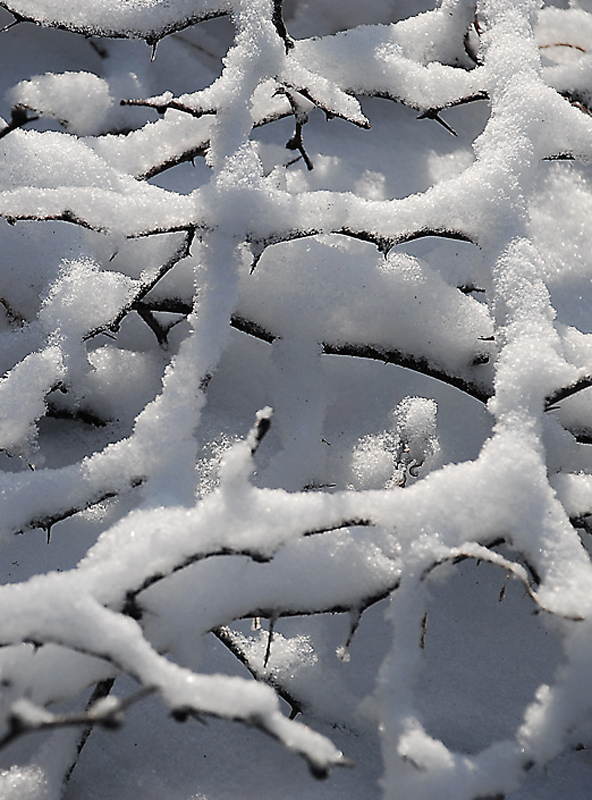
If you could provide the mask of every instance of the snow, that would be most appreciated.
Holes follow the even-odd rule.
[[[0,786],[5,797],[9,800],[43,800],[48,796],[47,791],[47,782],[41,769],[37,767],[19,768],[13,766],[8,770],[4,770],[0,775]]]
[[[0,750],[0,795],[34,800],[83,797],[268,798],[417,800],[503,796],[515,800],[557,796],[566,773],[575,799],[589,786],[591,613],[590,516],[590,246],[585,217],[590,206],[590,9],[582,2],[563,8],[530,0],[482,0],[444,0],[439,4],[286,0],[284,37],[271,0],[95,2],[0,1],[7,66],[2,78],[1,182],[0,379],[0,737],[63,720],[74,727],[17,737]],[[117,733],[98,729],[114,716],[126,718]],[[11,130],[21,107],[36,117]],[[116,679],[106,698],[92,692]],[[84,743],[82,721],[95,726]]]
[[[84,6],[77,6],[63,0],[53,0],[49,3],[32,0],[10,0],[1,4],[9,11],[19,17],[46,25],[54,25],[89,35],[118,36],[126,36],[158,40],[172,30],[177,30],[204,19],[229,12],[231,5],[225,2],[214,0],[204,2],[200,11],[196,13],[194,5],[190,0],[176,0],[171,4],[170,0],[134,0],[130,3],[122,3],[115,0],[103,0],[93,4],[91,8]]]
[[[60,75],[49,73],[18,84],[9,92],[9,98],[13,105],[23,106],[34,111],[41,107],[47,113],[61,121],[69,131],[80,136],[99,134],[110,127],[110,112],[114,103],[109,91],[107,82],[92,73],[73,72]]]
[[[2,416],[0,420],[0,437],[2,449],[11,454],[22,452],[26,453],[29,446],[33,444],[35,423],[45,412],[44,398],[60,380],[65,371],[62,364],[58,348],[50,347],[45,352],[29,355],[8,373],[0,384],[0,401],[2,405]]]

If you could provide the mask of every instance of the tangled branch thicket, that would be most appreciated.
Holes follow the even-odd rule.
[[[584,220],[590,209],[592,14],[583,1],[566,8],[524,0],[442,0],[438,8],[395,20],[395,2],[361,4],[270,0],[49,0],[1,0],[8,108],[1,139],[0,521],[4,558],[0,596],[0,743],[4,754],[1,791],[67,793],[81,757],[92,758],[93,727],[120,727],[127,707],[159,701],[177,721],[220,717],[260,729],[305,759],[317,778],[359,760],[357,736],[381,751],[384,799],[508,797],[552,760],[591,743],[592,567],[587,547],[592,511],[592,364],[589,237]],[[500,682],[491,663],[497,635],[513,668]],[[497,686],[490,709],[482,705],[487,682]],[[480,662],[453,661],[455,646]],[[45,730],[34,749],[14,749]],[[470,616],[484,607],[486,632]],[[16,67],[26,42],[27,70]]]

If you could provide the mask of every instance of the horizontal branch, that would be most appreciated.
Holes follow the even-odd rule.
[[[87,735],[83,738],[84,743],[91,729],[97,726],[110,730],[118,730],[124,723],[124,712],[133,705],[146,697],[154,691],[147,687],[126,698],[120,700],[113,698],[111,702],[103,702],[104,698],[98,697],[93,705],[83,712],[79,712],[60,714],[54,714],[23,699],[15,703],[8,719],[8,731],[0,740],[0,749],[4,748],[23,735],[35,732],[60,729],[71,727],[83,727]],[[112,684],[111,680],[106,682]]]
[[[109,421],[100,416],[91,410],[82,408],[72,409],[64,407],[54,401],[46,399],[46,417],[54,419],[67,420],[78,422],[95,427],[101,428],[107,426]]]
[[[433,118],[434,115],[438,115],[442,111],[452,108],[480,101],[489,100],[489,94],[484,90],[449,101],[445,103],[427,108],[421,104],[408,99],[391,91],[382,90],[380,91],[369,91],[357,92],[357,96],[383,99],[398,103],[421,113],[419,118]]]
[[[171,109],[186,113],[196,118],[200,118],[205,115],[217,115],[217,107],[193,107],[181,102],[173,97],[166,100],[160,100],[157,98],[147,98],[145,99],[124,99],[120,100],[120,106],[145,107],[154,109],[160,114],[164,114],[166,110]]]
[[[99,233],[109,233],[106,227],[94,224],[73,212],[69,208],[54,214],[23,213],[19,214],[1,214],[9,225],[14,225],[19,221],[36,221],[40,222],[53,221],[60,221],[74,224],[86,229]]]
[[[23,534],[26,530],[39,529],[46,531],[48,543],[50,539],[52,527],[56,524],[100,504],[105,501],[119,496],[125,492],[138,487],[144,483],[144,477],[138,477],[131,480],[128,486],[124,486],[117,490],[109,490],[102,492],[92,494],[80,503],[54,513],[32,517],[18,530],[14,531],[15,534]]]
[[[314,616],[322,614],[333,614],[362,613],[372,606],[388,597],[399,588],[400,579],[396,578],[390,583],[374,593],[356,598],[355,603],[338,603],[315,606],[312,610],[303,606],[298,607],[282,608],[258,607],[250,609],[240,616],[245,619],[256,618],[275,620],[283,618]]]
[[[45,27],[55,28],[81,34],[87,37],[110,38],[143,39],[150,45],[154,45],[166,36],[211,19],[229,15],[232,4],[219,0],[200,0],[198,11],[195,3],[188,0],[158,0],[152,3],[122,3],[115,0],[105,3],[87,5],[82,18],[76,5],[67,0],[52,3],[50,8],[44,9],[43,4],[31,3],[26,0],[0,0],[0,5],[12,14],[16,23],[29,22]],[[121,20],[116,27],[113,23],[114,19]]]
[[[457,389],[485,404],[493,394],[493,389],[488,382],[469,379],[452,374],[425,357],[403,352],[385,345],[358,344],[324,341],[321,345],[321,353],[328,355],[346,356],[374,360],[408,369],[440,381]],[[247,319],[238,312],[231,316],[230,324],[233,328],[255,338],[270,344],[281,337],[255,321]],[[191,304],[180,299],[145,300],[140,305],[148,310],[182,314],[188,314],[191,310]],[[487,353],[474,352],[474,365],[486,363],[490,358]]]
[[[150,167],[135,175],[137,180],[148,180],[180,164],[192,161],[196,158],[204,157],[208,151],[210,146],[210,140],[209,136],[203,136],[201,140],[193,142],[192,145],[169,157],[158,163],[154,164]],[[291,109],[287,108],[286,110],[269,113],[253,122],[253,129],[258,128],[286,118],[292,115]],[[177,110],[191,114],[191,108],[182,106],[184,104],[178,103],[174,106],[166,104],[164,108],[173,107]],[[162,108],[158,108],[154,106],[160,112]]]
[[[341,235],[374,245],[385,256],[396,246],[425,238],[433,237],[466,242],[478,246],[479,244],[475,237],[462,230],[443,228],[421,228],[405,231],[393,236],[386,236],[363,229],[358,230],[349,226],[330,228],[289,229],[280,234],[276,234],[264,238],[248,237],[247,242],[252,246],[253,260],[251,271],[255,270],[265,250],[271,246],[321,235]]]
[[[237,548],[226,546],[218,546],[196,552],[185,557],[165,571],[160,571],[145,577],[137,587],[127,589],[122,609],[123,613],[137,620],[142,618],[143,612],[138,602],[138,597],[141,593],[170,576],[186,569],[191,566],[209,559],[226,556],[239,557],[244,557],[261,564],[270,563],[276,555],[275,551],[270,553],[264,553],[255,548]],[[346,519],[327,527],[312,529],[301,533],[302,538],[317,536],[352,527],[369,527],[373,524],[370,520],[354,519]],[[265,617],[274,615],[272,611],[262,609],[247,616],[260,616]],[[342,606],[333,606],[317,613],[341,612],[347,610]],[[311,613],[301,610],[286,612],[285,616]],[[278,616],[277,609],[275,613]]]
[[[328,355],[346,356],[380,361],[414,371],[447,384],[484,403],[493,395],[493,388],[485,382],[473,381],[450,373],[424,357],[410,354],[386,346],[323,341],[321,345],[321,353]],[[240,331],[255,338],[271,343],[280,337],[255,322],[247,319],[238,314],[233,314],[230,325]],[[488,355],[475,352],[474,363],[477,365],[488,362]],[[175,307],[180,309],[181,305]]]

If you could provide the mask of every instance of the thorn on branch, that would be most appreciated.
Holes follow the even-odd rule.
[[[191,709],[187,707],[179,707],[171,710],[170,715],[175,721],[182,724],[186,722],[191,715]]]
[[[425,772],[426,768],[420,764],[407,754],[403,754],[400,759],[405,763],[409,763],[416,771],[421,772]]]
[[[426,611],[423,616],[421,626],[420,648],[424,651],[426,644],[427,624],[428,616],[428,612]]]
[[[350,660],[350,655],[349,651],[355,634],[359,626],[364,608],[357,607],[352,609],[350,612],[350,627],[346,641],[344,645],[338,648],[337,653],[338,658],[344,663],[348,663]]]
[[[96,52],[99,57],[104,60],[110,56],[108,50],[93,39],[88,36],[87,40],[92,49]]]
[[[271,653],[271,648],[273,640],[275,630],[276,618],[272,617],[269,622],[268,635],[266,650],[263,663],[263,668],[267,669]]]
[[[6,32],[14,27],[19,24],[26,21],[25,18],[19,15],[16,12],[12,11],[10,12],[13,17],[13,21],[7,25],[0,29],[0,33]]]
[[[28,123],[39,119],[39,116],[29,116],[29,109],[22,105],[18,104],[13,106],[11,112],[11,120],[0,132],[0,139],[6,136],[14,130],[23,126]]]
[[[255,425],[249,434],[247,441],[249,443],[251,455],[254,455],[271,426],[271,418],[273,411],[269,406],[257,412]]]
[[[331,771],[329,767],[323,766],[309,761],[308,764],[309,769],[313,777],[318,780],[326,780],[329,776]]]
[[[447,130],[451,135],[456,136],[458,135],[454,128],[450,125],[440,116],[440,112],[437,110],[430,109],[418,115],[417,119],[430,119],[435,121]]]
[[[510,576],[510,572],[506,573],[506,577],[499,594],[499,602],[502,602],[504,600],[506,593],[507,586]]]

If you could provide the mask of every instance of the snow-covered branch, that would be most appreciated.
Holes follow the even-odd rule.
[[[0,796],[25,788],[32,799],[82,794],[97,728],[132,727],[136,700],[149,715],[161,707],[175,720],[217,718],[256,728],[305,759],[317,778],[356,760],[360,784],[336,794],[375,797],[379,778],[383,800],[508,797],[575,744],[589,746],[592,569],[588,541],[592,525],[590,279],[592,243],[585,222],[592,209],[589,160],[592,153],[592,16],[580,5],[561,9],[532,0],[444,0],[425,14],[410,0],[408,19],[396,19],[391,4],[292,0],[100,0],[0,1],[6,62],[0,145],[0,532],[4,557],[0,595],[0,743],[4,757]],[[489,666],[498,632],[502,663],[515,669],[504,685]],[[225,737],[233,756],[250,743],[243,731]],[[489,712],[481,706],[488,684],[495,684]],[[32,733],[27,757],[15,744]]]

